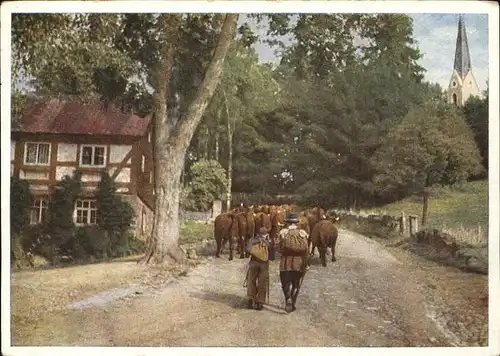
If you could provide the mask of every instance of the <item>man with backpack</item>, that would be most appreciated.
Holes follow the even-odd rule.
[[[280,277],[282,288],[285,298],[286,307],[285,308],[286,312],[289,313],[296,310],[296,302],[302,281],[308,266],[309,251],[308,250],[308,236],[307,232],[297,227],[299,220],[298,214],[290,213],[285,220],[286,227],[279,232],[279,249],[281,253],[280,268]]]
[[[274,251],[270,251],[270,243],[268,239],[268,232],[265,227],[261,227],[257,235],[248,242],[247,250],[250,254],[249,268],[247,274],[247,284],[248,308],[251,309],[262,310],[267,294],[268,296],[269,274],[269,260],[272,260],[274,255]]]

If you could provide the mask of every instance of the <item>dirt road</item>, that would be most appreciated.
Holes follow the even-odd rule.
[[[454,346],[454,342],[431,318],[432,310],[426,306],[422,286],[414,273],[390,254],[379,244],[355,233],[340,231],[336,263],[329,262],[326,268],[320,265],[317,256],[305,278],[297,304],[297,311],[287,315],[283,309],[283,298],[278,276],[278,260],[271,263],[270,302],[263,311],[246,310],[246,290],[242,286],[248,260],[228,260],[225,254],[223,258],[209,260],[193,269],[189,274],[157,290],[141,289],[135,297],[83,308],[85,301],[47,318],[44,325],[53,324],[58,326],[34,330],[31,340],[39,345],[124,346],[369,346]]]

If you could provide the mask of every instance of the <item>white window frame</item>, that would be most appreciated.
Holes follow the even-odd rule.
[[[35,225],[43,222],[44,220],[42,219],[43,213],[42,213],[45,208],[45,216],[47,216],[48,212],[48,206],[49,200],[45,197],[41,197],[39,198],[34,198],[31,206],[30,207],[30,215],[29,217],[30,221],[30,225]],[[36,209],[37,217],[35,222],[32,218],[32,212]]]
[[[96,225],[98,222],[98,214],[97,203],[95,199],[78,199],[75,201],[74,218],[74,222],[77,226],[92,225]],[[87,213],[86,221],[82,222],[78,222],[78,212],[81,211],[86,211]],[[92,210],[96,212],[95,218],[95,222],[91,222],[91,215]],[[88,207],[84,207],[84,202],[88,202]],[[94,207],[90,207],[92,203],[94,203]],[[81,206],[79,206],[79,203],[81,203]]]
[[[51,146],[50,142],[37,142],[27,141],[29,142],[25,142],[24,149],[24,164],[27,165],[49,166],[51,161]],[[37,156],[36,158],[37,162],[33,163],[29,163],[27,162],[28,150],[27,151],[28,144],[36,144],[37,146]],[[39,148],[41,144],[46,145],[48,145],[49,148],[48,153],[48,162],[46,163],[40,163],[38,162],[39,157]]]
[[[107,147],[108,146],[104,145],[80,144],[79,162],[80,167],[94,167],[99,168],[106,167],[107,157]],[[104,150],[103,164],[101,165],[89,164],[85,164],[82,162],[83,158],[83,149],[87,147],[91,147],[92,149],[92,156],[91,160],[94,161],[95,157],[95,149],[98,148],[103,148]]]

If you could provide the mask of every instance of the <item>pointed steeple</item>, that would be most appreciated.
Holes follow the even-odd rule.
[[[471,63],[469,50],[464,21],[462,15],[459,15],[458,28],[454,65],[454,69],[462,79],[464,78],[471,69]]]

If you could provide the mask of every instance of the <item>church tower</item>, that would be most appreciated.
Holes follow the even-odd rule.
[[[459,15],[458,26],[458,30],[454,63],[454,69],[450,81],[448,89],[448,102],[462,107],[470,96],[479,96],[480,94],[477,83],[472,73],[470,56],[464,21],[462,15]]]

